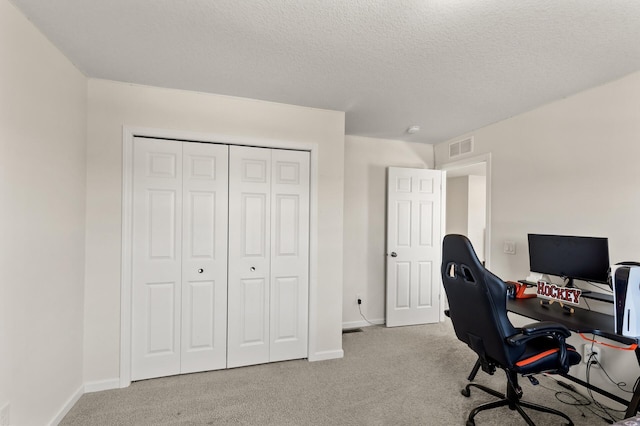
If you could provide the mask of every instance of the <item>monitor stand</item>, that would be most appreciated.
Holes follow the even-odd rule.
[[[567,280],[564,286],[567,288],[579,288],[574,285],[574,280],[573,278],[565,277],[566,281]],[[588,290],[580,289],[582,294],[586,294],[591,293],[591,290]]]

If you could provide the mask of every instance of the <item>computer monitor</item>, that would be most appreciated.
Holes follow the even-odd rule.
[[[608,283],[610,264],[609,260],[608,239],[600,237],[587,237],[535,234],[528,234],[530,271],[550,275],[558,276],[567,279],[566,286],[573,287],[573,280],[576,279],[591,282]]]

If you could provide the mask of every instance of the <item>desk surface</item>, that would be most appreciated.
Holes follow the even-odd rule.
[[[573,314],[566,313],[559,305],[555,303],[551,305],[543,306],[539,304],[541,299],[535,298],[527,299],[507,299],[507,306],[508,311],[540,321],[551,321],[563,324],[573,332],[594,334],[625,344],[629,345],[637,342],[637,339],[616,334],[614,330],[614,321],[613,316],[577,307],[575,307]]]

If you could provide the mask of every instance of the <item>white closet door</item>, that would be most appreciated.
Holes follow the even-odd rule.
[[[228,333],[227,364],[228,368],[263,363],[269,362],[269,316],[270,242],[270,211],[271,149],[231,146],[230,150],[229,197],[229,245],[228,296]]]
[[[132,380],[176,374],[180,373],[180,319],[182,232],[182,143],[174,141],[157,141],[141,138],[134,138],[133,224],[132,329]]]
[[[277,150],[272,150],[272,176],[271,195],[272,215],[271,226],[272,232],[271,251],[270,350],[270,362],[307,357],[309,249],[309,160],[310,156],[308,152]]]
[[[181,373],[220,369],[226,367],[227,265],[228,162],[228,146],[202,143],[183,143],[183,213],[182,292]]]
[[[226,368],[227,213],[228,205],[228,146],[135,138],[134,143],[134,182],[132,332],[132,380]]]
[[[132,381],[141,379],[306,357],[308,336],[309,178],[309,153],[304,152],[136,138],[134,142],[133,226]]]

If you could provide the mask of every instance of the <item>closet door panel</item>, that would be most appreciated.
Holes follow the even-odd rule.
[[[226,310],[227,288],[228,157],[228,146],[224,145],[184,142],[183,147],[183,204],[182,285],[181,373],[219,369],[226,367],[226,346],[227,314]]]
[[[270,194],[271,174],[271,150],[259,148],[231,146],[230,150],[229,199],[229,250],[228,319],[228,340],[227,363],[228,367],[265,363],[269,361],[269,344],[270,248],[271,200]]]
[[[132,281],[132,380],[137,380],[180,373],[180,329],[182,222],[182,147],[180,142],[134,138],[134,167],[133,194],[134,198],[132,252],[133,258]]]
[[[241,302],[239,316],[241,322],[239,326],[241,346],[253,346],[258,345],[262,346],[268,344],[268,336],[265,332],[264,322],[266,305],[265,303],[266,297],[265,290],[268,286],[264,279],[259,278],[257,279],[244,279],[239,283],[240,293],[239,301]]]
[[[308,152],[281,150],[272,150],[272,174],[271,197],[273,209],[271,228],[273,232],[271,248],[270,362],[307,357],[309,264],[309,190],[310,156]]]

